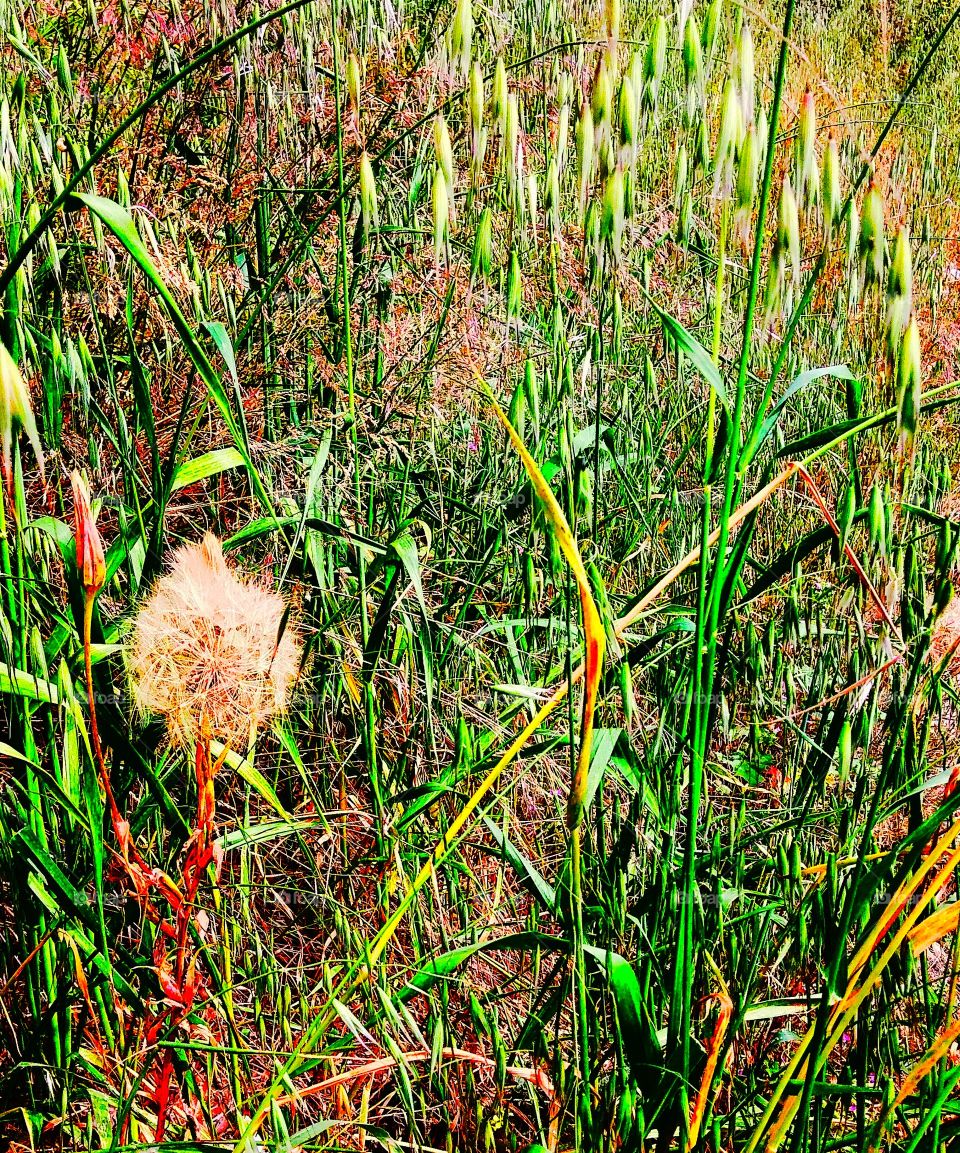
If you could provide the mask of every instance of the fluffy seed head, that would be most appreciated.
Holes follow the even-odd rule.
[[[135,704],[143,714],[163,716],[172,743],[190,748],[206,732],[236,751],[244,752],[257,729],[285,708],[299,662],[299,645],[292,628],[285,627],[287,609],[280,594],[257,583],[241,579],[224,558],[220,540],[208,533],[201,543],[182,547],[175,555],[171,572],[160,578],[136,618],[128,654]]]

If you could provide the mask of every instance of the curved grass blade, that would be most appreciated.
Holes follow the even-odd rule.
[[[575,577],[581,601],[586,652],[580,748],[568,800],[568,827],[577,828],[582,821],[590,761],[595,710],[606,643],[605,631],[594,599],[590,580],[584,565],[575,539],[560,505],[534,459],[498,403],[485,380],[477,373],[476,378],[521,460],[556,536],[557,542]]]
[[[190,359],[204,383],[220,414],[248,471],[254,490],[267,511],[279,527],[269,494],[249,452],[244,430],[238,422],[223,384],[196,335],[156,267],[136,228],[135,222],[129,212],[114,201],[88,193],[78,193],[77,197],[110,231],[128,252],[162,300]]]

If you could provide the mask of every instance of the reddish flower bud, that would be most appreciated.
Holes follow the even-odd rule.
[[[71,478],[74,500],[75,535],[77,565],[81,574],[84,590],[88,596],[92,596],[102,588],[106,579],[106,566],[103,545],[90,505],[89,490],[85,479],[79,472],[74,471]]]

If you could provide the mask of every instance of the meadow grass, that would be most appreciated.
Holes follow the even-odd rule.
[[[525,0],[512,7],[354,0],[58,7],[3,0],[0,123],[0,415],[5,487],[0,505],[0,909],[0,1132],[12,1149],[459,1150],[945,1150],[959,1141],[957,674],[956,309],[960,8],[937,4],[775,3]]]

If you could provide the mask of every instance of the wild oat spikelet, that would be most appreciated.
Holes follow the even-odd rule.
[[[292,629],[283,627],[286,609],[282,596],[266,587],[240,578],[225,561],[220,540],[208,533],[202,543],[179,548],[170,572],[158,580],[150,596],[137,615],[128,654],[135,704],[142,713],[164,717],[171,742],[188,748],[194,745],[206,727],[209,735],[243,754],[258,727],[285,708],[298,665],[300,647]]]

